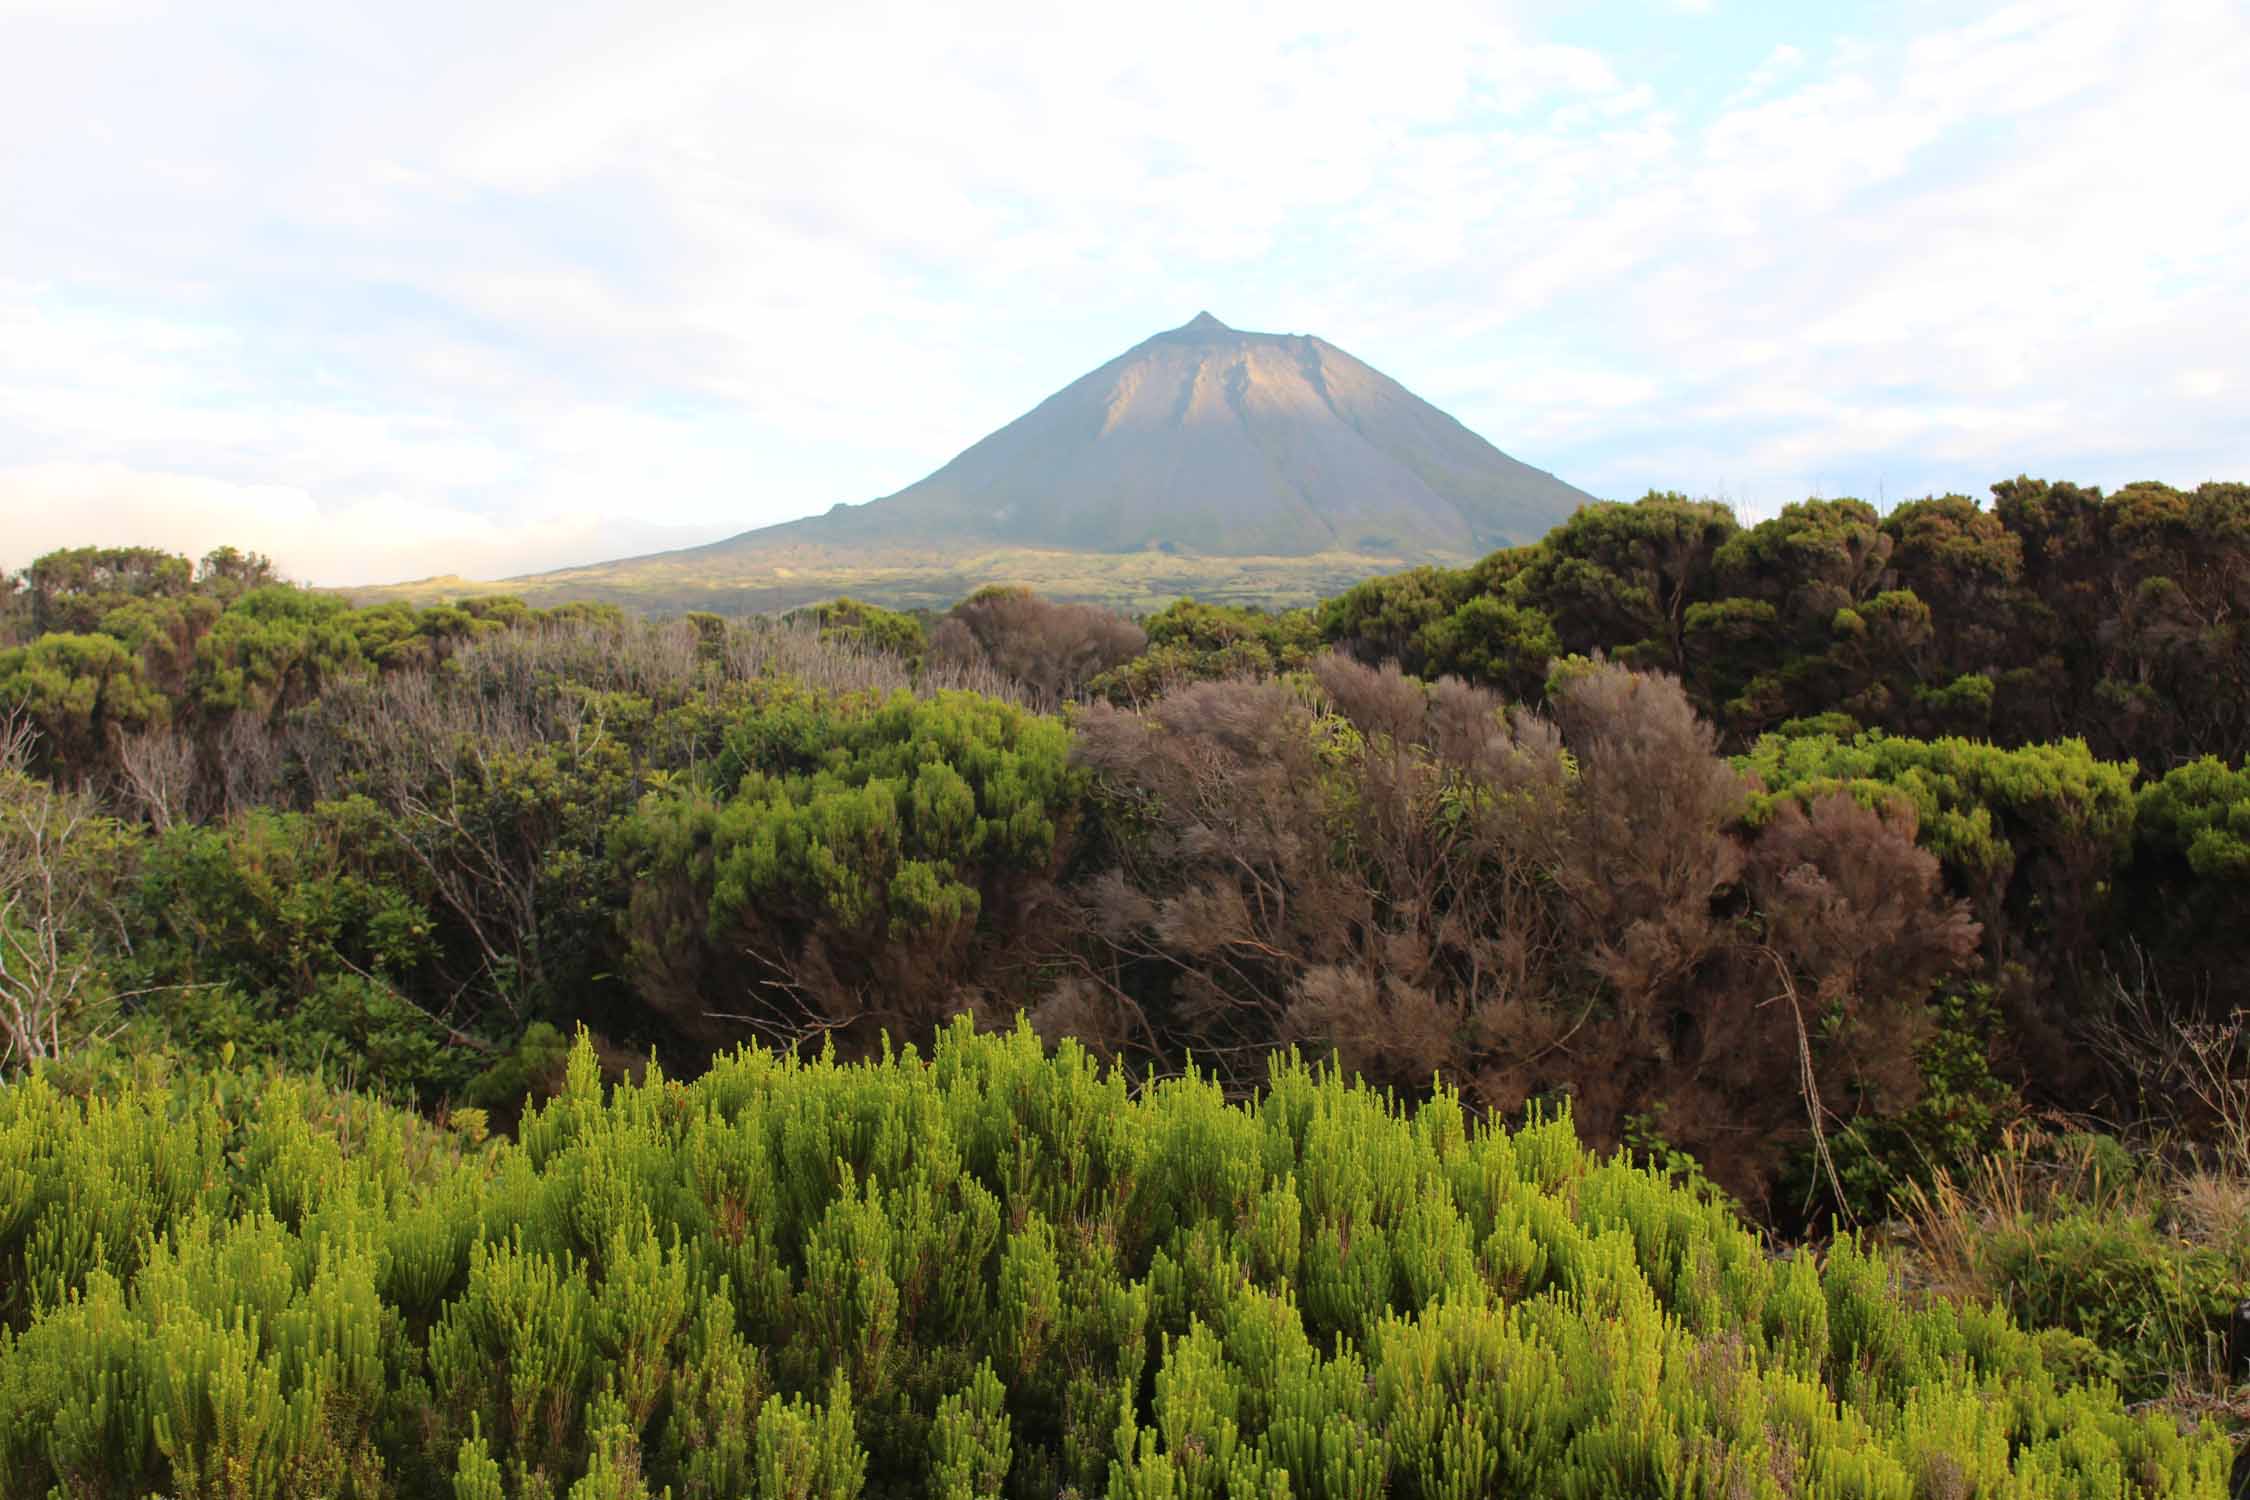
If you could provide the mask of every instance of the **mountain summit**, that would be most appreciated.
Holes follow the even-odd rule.
[[[883,499],[715,543],[705,553],[727,552],[770,540],[895,542],[916,538],[1117,553],[1154,549],[1224,556],[1301,556],[1331,552],[1467,555],[1539,537],[1590,496],[1511,457],[1383,374],[1319,337],[1235,331],[1206,311],[1179,327],[1155,335],[1068,386],[922,480]]]

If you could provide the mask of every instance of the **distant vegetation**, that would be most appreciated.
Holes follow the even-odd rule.
[[[1378,549],[1285,556],[1203,555],[1159,550],[1113,553],[918,538],[906,544],[840,542],[773,545],[749,557],[709,556],[693,551],[600,563],[491,584],[444,577],[342,590],[356,602],[424,605],[473,594],[503,592],[537,605],[595,602],[654,616],[704,610],[733,616],[788,611],[846,593],[893,609],[939,613],[981,587],[997,584],[1029,588],[1057,602],[1086,603],[1129,615],[1150,613],[1187,598],[1266,610],[1315,605],[1369,576],[1414,564],[1461,560],[1454,554]]]
[[[1537,545],[1370,580],[1287,613],[1184,601],[1136,619],[1003,587],[921,615],[845,597],[766,621],[484,598],[364,607],[278,583],[259,557],[95,548],[41,557],[0,591],[0,1046],[0,1423],[4,1494],[685,1494],[1638,1493],[1666,1475],[1692,1493],[2222,1493],[2223,1451],[2171,1424],[2233,1413],[2223,1319],[2250,1275],[2250,1072],[2238,975],[2250,969],[2250,487],[2098,491],[2017,480],[1994,503],[1810,501],[1756,527],[1676,494],[1586,508]],[[1292,1056],[1390,1092],[1385,1105]]]

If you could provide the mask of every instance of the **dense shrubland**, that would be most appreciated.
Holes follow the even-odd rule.
[[[1957,495],[1910,502],[1883,514],[1861,500],[1810,500],[1746,528],[1723,506],[1670,494],[1584,508],[1537,545],[1500,552],[1465,570],[1426,569],[1360,584],[1320,611],[1323,635],[1371,660],[1394,659],[1424,676],[1463,675],[1519,698],[1536,696],[1551,656],[1603,651],[1613,660],[1678,676],[1695,704],[1738,747],[1766,732],[1807,727],[1936,737],[1959,734],[2010,746],[2079,737],[2103,760],[2133,760],[2153,775],[2209,754],[2236,765],[2250,749],[2250,642],[2242,620],[2250,598],[2250,485],[2210,483],[2190,492],[2141,483],[2113,493],[2022,478],[1997,485],[1989,508]]]
[[[1979,933],[1962,902],[1942,892],[1937,858],[1916,847],[1913,810],[1830,795],[1748,824],[1746,786],[1671,681],[1614,667],[1583,667],[1556,684],[1548,717],[1455,682],[1437,687],[1328,656],[1305,683],[1201,683],[1165,695],[1143,714],[1096,707],[1079,724],[1079,757],[1099,785],[1112,842],[1077,897],[1104,964],[1065,986],[1037,1014],[1042,1026],[1128,1053],[1149,1034],[1251,1074],[1278,1041],[1329,1049],[1367,1078],[1409,1090],[1443,1076],[1482,1109],[1511,1115],[1532,1100],[1566,1094],[1591,1138],[1615,1142],[1638,1115],[1731,1188],[1755,1195],[1807,1119],[1801,1082],[1840,1120],[1900,1108],[1915,1095],[1914,1044],[1929,1031],[1926,1000],[1937,983],[1966,970]]]
[[[1873,682],[1857,620],[1926,618],[1912,666],[1934,680],[2001,682],[2022,635],[1993,622],[2054,613],[2038,579],[2086,580],[2099,537],[2142,536],[2136,560],[2193,558],[2199,599],[2223,576],[2227,489],[2114,497],[2015,483],[1993,512],[1933,500],[1879,518],[1855,502],[1813,502],[1744,530],[1721,508],[1668,497],[1586,510],[1547,541],[1463,570],[1372,581],[1314,616],[1177,604],[1141,624],[989,589],[934,622],[843,599],[776,627],[703,616],[648,626],[599,610],[532,611],[504,598],[367,610],[275,583],[259,558],[86,551],[42,559],[22,576],[0,679],[19,737],[18,827],[62,817],[112,849],[54,890],[47,1043],[19,1025],[25,1055],[60,1047],[59,1019],[362,1066],[370,1083],[429,1104],[535,1086],[573,1024],[686,1069],[714,1045],[831,1037],[852,1056],[965,1011],[994,1022],[1018,1012],[1138,1069],[1175,1070],[1190,1053],[1247,1088],[1279,1045],[1333,1051],[1371,1078],[1413,1090],[1442,1075],[1480,1110],[1569,1095],[1591,1140],[1683,1153],[1749,1205],[1879,1213],[1892,1187],[1991,1144],[2012,1109],[2132,1106],[2134,1060],[2098,1044],[2122,969],[2135,967],[2169,1024],[2225,1021],[2250,864],[2243,771],[2191,741],[2163,774],[2026,732],[1913,738],[1870,708],[1913,696]],[[1778,681],[1816,692],[1775,728],[1739,710]],[[2230,723],[2154,695],[2148,724]],[[2203,529],[2204,549],[2145,541],[2160,518]],[[2097,666],[2059,656],[2048,667],[2101,684]],[[1811,649],[1814,608],[1842,635]],[[1920,594],[1976,615],[1955,629]],[[1716,618],[1751,621],[1721,650]],[[2020,562],[2041,515],[2041,567]],[[2109,581],[2154,598],[2171,584]]]
[[[1341,1493],[1613,1492],[1660,1472],[1699,1492],[1985,1493],[2005,1468],[2028,1493],[2192,1492],[2193,1443],[2121,1416],[2103,1384],[2224,1417],[2233,1374],[2215,1336],[2250,1271],[2250,1049],[2239,1026],[2250,917],[2248,502],[2241,486],[2095,492],[2017,480],[1996,503],[1811,501],[1757,527],[1677,495],[1586,509],[1539,545],[1366,583],[1319,610],[1272,614],[1182,601],[1138,622],[993,588],[934,618],[842,598],[781,621],[660,620],[494,599],[368,609],[277,582],[261,558],[93,548],[39,559],[0,594],[0,1067],[39,1079],[1,1086],[0,1243],[0,1398],[79,1446],[8,1449],[8,1493],[640,1493],[1000,1492],[1235,1493]],[[1305,1110],[1402,1144],[1353,1159],[1373,1208],[1313,1202]],[[962,1123],[1039,1095],[1135,1165],[1064,1164],[1036,1127]],[[1779,1268],[1742,1247],[1890,1219],[1907,1249],[1892,1269],[1856,1238]],[[1415,1119],[1274,1062],[1294,1051],[1428,1107]],[[1554,1158],[1509,1219],[1489,1178],[1527,1150]],[[538,1325],[542,1363],[495,1371],[484,1345]],[[1184,1131],[1216,1179],[1174,1178],[1158,1143]],[[1839,1318],[1895,1351],[1834,1362]],[[932,1066],[889,1060],[946,1036]],[[983,1237],[939,1249],[939,1219]]]
[[[1583,1151],[1564,1116],[1506,1131],[1478,1124],[1444,1091],[1411,1110],[1293,1061],[1245,1105],[1198,1076],[1133,1090],[1067,1043],[1050,1055],[1030,1032],[976,1037],[957,1024],[929,1052],[851,1068],[752,1050],[717,1057],[692,1084],[649,1074],[605,1091],[591,1046],[572,1052],[560,1090],[502,1143],[249,1067],[108,1077],[51,1072],[1,1092],[0,1487],[10,1494],[297,1496],[1219,1496],[2224,1494],[2229,1450],[2213,1431],[2122,1408],[2112,1386],[2078,1378],[2105,1350],[2070,1332],[2032,1336],[1978,1303],[1906,1305],[1886,1257],[1852,1242],[1779,1260],[1711,1195]]]

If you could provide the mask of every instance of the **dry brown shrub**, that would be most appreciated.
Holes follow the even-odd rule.
[[[1908,1100],[1929,988],[1972,956],[1978,929],[1942,892],[1936,862],[1914,845],[1911,817],[1836,800],[1745,828],[1746,789],[1673,679],[1598,665],[1561,688],[1552,720],[1453,681],[1433,685],[1331,655],[1315,664],[1316,688],[1274,681],[1193,683],[1136,714],[1098,705],[1081,715],[1078,757],[1101,787],[1113,863],[1078,891],[1077,930],[1105,955],[1051,1012],[1114,1041],[1150,1035],[1256,1080],[1263,1051],[1294,1040],[1329,1052],[1375,1081],[1415,1089],[1441,1074],[1486,1108],[1508,1112],[1537,1096],[1569,1095],[1582,1133],[1613,1144],[1642,1116],[1734,1190],[1756,1197],[1817,1106],[1838,1117]]]
[[[930,633],[929,657],[933,666],[945,671],[989,671],[1018,685],[1039,707],[1050,708],[1079,697],[1090,680],[1137,657],[1147,645],[1146,633],[1130,619],[1093,605],[1059,603],[1041,598],[1026,589],[985,589],[956,607]]]

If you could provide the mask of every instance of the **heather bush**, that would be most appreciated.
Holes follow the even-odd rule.
[[[1020,588],[989,587],[976,592],[948,613],[929,634],[929,655],[933,664],[952,671],[987,669],[1014,683],[1040,705],[1051,708],[1080,695],[1090,682],[1137,657],[1149,641],[1140,625],[1096,606],[1053,602]]]
[[[1327,1049],[1367,1077],[1410,1090],[1441,1076],[1493,1111],[1564,1093],[1593,1139],[1616,1143],[1638,1118],[1755,1202],[1790,1144],[1815,1129],[1912,1104],[1931,991],[1972,957],[1977,928],[1941,890],[1938,860],[1916,847],[1912,809],[1829,798],[1744,826],[1750,791],[1671,679],[1585,663],[1556,679],[1552,719],[1450,680],[1434,686],[1331,656],[1307,680],[1189,684],[1134,715],[1096,704],[1079,718],[1078,761],[1094,776],[1104,848],[1078,892],[1080,927],[1105,960],[1068,973],[1037,1013],[1041,1027],[1128,1054],[1187,1050],[1252,1079],[1266,1050],[1293,1040]]]
[[[942,1017],[1020,992],[1040,910],[1068,845],[1078,803],[1062,724],[974,694],[841,700],[802,692],[778,694],[736,719],[708,776],[652,794],[614,830],[612,848],[632,887],[627,923],[637,992],[683,1034],[707,1043],[753,1031],[784,1040],[844,1029],[850,1046],[869,1046],[884,1025],[903,1037],[923,1036]]]
[[[2223,1494],[2227,1448],[2212,1432],[2125,1410],[2113,1388],[2050,1362],[2073,1353],[1976,1304],[1910,1303],[1882,1255],[1851,1242],[1778,1261],[1720,1205],[1578,1146],[1566,1115],[1509,1131],[1472,1123],[1451,1093],[1411,1110],[1296,1061],[1278,1061],[1257,1098],[1232,1104],[1202,1076],[1132,1091],[1077,1050],[954,1027],[931,1052],[855,1067],[742,1051],[687,1085],[657,1074],[606,1090],[582,1041],[558,1096],[527,1114],[517,1141],[481,1143],[298,1079],[235,1070],[120,1079],[82,1096],[41,1075],[0,1092],[0,1309],[0,1488],[11,1494],[298,1496],[560,1495],[1287,1494],[1319,1495],[1932,1493]]]

